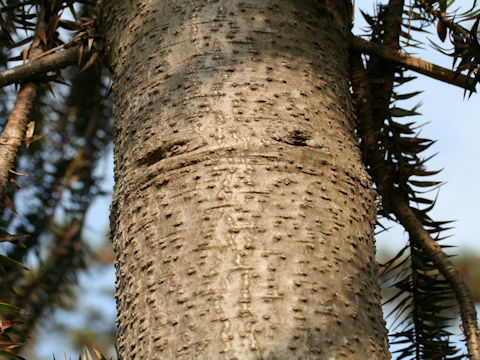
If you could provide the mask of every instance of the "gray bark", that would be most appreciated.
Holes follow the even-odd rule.
[[[153,1],[105,0],[101,5],[106,52],[113,76],[116,105],[115,147],[115,191],[111,209],[111,234],[116,255],[119,358],[126,359],[388,359],[387,337],[380,304],[374,253],[375,196],[360,157],[354,133],[348,86],[347,46],[350,10],[348,1],[239,0]]]

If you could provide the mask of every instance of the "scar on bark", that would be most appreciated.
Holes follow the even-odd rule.
[[[302,130],[297,129],[295,130],[287,131],[285,134],[273,136],[273,139],[280,142],[295,146],[307,146],[307,142],[310,138],[311,140],[311,135],[308,131]]]
[[[190,142],[187,140],[179,140],[177,141],[169,142],[161,145],[161,146],[149,152],[139,160],[140,166],[150,166],[161,161],[166,158],[184,153],[187,150],[183,147]]]

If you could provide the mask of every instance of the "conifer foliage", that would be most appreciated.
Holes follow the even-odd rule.
[[[0,110],[2,114],[0,121],[3,130],[11,120],[8,114],[15,91],[20,94],[26,85],[31,84],[36,88],[36,95],[29,99],[33,106],[24,114],[21,141],[23,145],[17,147],[11,167],[1,169],[8,177],[1,220],[1,241],[11,243],[2,247],[0,292],[2,324],[0,355],[18,357],[16,350],[26,341],[41,318],[67,299],[76,281],[78,271],[86,267],[91,254],[82,236],[86,213],[96,197],[103,194],[101,179],[94,171],[99,161],[108,153],[112,134],[112,103],[108,93],[108,74],[96,59],[93,20],[93,6],[87,3],[68,1],[1,1],[0,6],[0,24],[2,28],[0,47],[0,66],[3,70],[14,61],[30,63],[75,47],[76,66],[63,71],[52,69],[39,76],[18,81],[14,87],[2,88]],[[14,109],[21,105],[17,99]],[[30,55],[37,48],[35,56]]]
[[[450,222],[433,220],[429,214],[435,204],[435,198],[425,194],[436,190],[441,184],[433,178],[438,172],[427,168],[429,159],[422,155],[435,141],[417,136],[420,131],[418,107],[404,108],[401,102],[410,101],[422,92],[401,93],[402,85],[416,79],[405,71],[405,67],[394,65],[374,55],[361,59],[359,53],[352,53],[352,75],[353,97],[357,104],[357,120],[361,146],[367,167],[382,198],[381,217],[393,220],[402,225],[409,234],[409,242],[393,258],[383,265],[383,278],[392,295],[386,301],[393,309],[390,315],[394,318],[396,326],[390,330],[391,343],[396,345],[398,359],[455,359],[464,357],[450,340],[451,335],[448,330],[450,309],[459,305],[471,358],[478,357],[478,332],[475,309],[469,292],[461,277],[443,251],[442,240]],[[475,4],[468,12],[448,14],[448,9],[454,2],[417,0],[407,7],[402,1],[392,1],[386,5],[379,4],[374,15],[362,13],[369,26],[367,38],[371,42],[405,52],[410,49],[424,46],[418,33],[423,33],[436,24],[439,40],[445,41],[448,33],[454,50],[450,55],[456,60],[461,59],[457,72],[467,70],[468,81],[475,87],[479,77],[470,78],[478,67],[477,39],[478,11]],[[472,28],[467,30],[452,19],[474,21]]]

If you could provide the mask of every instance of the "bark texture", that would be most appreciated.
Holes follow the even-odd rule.
[[[106,0],[101,5],[105,47],[113,75],[116,101],[115,150],[115,191],[111,211],[111,233],[116,256],[119,359],[388,359],[387,337],[381,309],[374,256],[375,195],[361,160],[354,134],[348,87],[348,39],[350,10],[348,1],[308,1],[276,0],[132,1]]]
[[[14,106],[0,137],[0,203],[3,199],[5,190],[8,182],[9,172],[13,166],[22,142],[24,139],[28,122],[34,103],[37,92],[38,85],[32,82],[28,82],[22,86],[19,92]]]
[[[79,47],[75,46],[46,56],[38,59],[34,59],[24,64],[0,72],[0,87],[2,87],[18,82],[33,78],[40,75],[45,75],[49,72],[61,69],[76,62],[80,54]]]

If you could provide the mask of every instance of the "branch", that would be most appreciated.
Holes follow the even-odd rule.
[[[437,243],[424,228],[410,207],[408,199],[398,189],[394,188],[389,171],[381,153],[377,147],[378,142],[373,121],[372,106],[372,100],[367,77],[359,54],[351,54],[350,65],[352,73],[352,87],[356,96],[357,112],[365,143],[367,162],[370,166],[372,176],[383,201],[388,204],[389,208],[419,247],[424,251],[449,283],[455,294],[460,310],[463,328],[467,343],[470,359],[475,360],[480,360],[480,334],[477,323],[477,315],[470,291],[459,271],[452,263]]]
[[[375,55],[403,66],[408,69],[450,84],[455,85],[470,91],[475,92],[474,82],[472,78],[420,59],[406,54],[389,49],[352,35],[350,39],[350,46],[352,50],[361,53],[366,53],[370,55]]]
[[[440,21],[444,23],[452,32],[460,34],[466,39],[470,38],[468,31],[453,21],[452,21],[447,17],[445,12],[435,10],[427,1],[423,0],[418,0],[418,5],[420,5],[425,12],[436,18]]]
[[[38,86],[36,83],[29,82],[21,88],[12,112],[8,118],[7,123],[0,137],[0,197],[2,200],[8,180],[8,174],[13,165],[19,148],[24,138],[28,120],[31,112],[36,95]]]
[[[383,43],[388,47],[394,50],[398,50],[400,47],[399,43],[399,39],[401,31],[403,10],[404,6],[404,0],[390,0],[387,7],[384,22],[384,32]]]
[[[40,267],[38,273],[34,275],[30,274],[30,276],[25,279],[25,283],[21,287],[19,293],[15,301],[15,305],[22,309],[29,309],[31,312],[35,308],[43,309],[53,305],[48,302],[44,302],[46,296],[51,300],[55,293],[47,291],[46,287],[58,288],[62,286],[67,279],[52,281],[52,277],[54,277],[56,272],[65,275],[61,265],[62,261],[72,267],[76,267],[72,258],[74,254],[82,250],[80,233],[84,224],[84,218],[85,212],[81,218],[74,220],[72,224],[66,229],[62,229],[62,234],[58,236],[60,241],[50,255],[44,265]],[[29,318],[27,323],[32,324],[36,319]],[[37,293],[42,290],[45,292],[39,297]],[[37,310],[34,314],[38,316],[41,311]]]
[[[382,70],[382,72],[378,82],[375,82],[376,86],[375,89],[370,88],[376,98],[375,102],[372,109],[375,123],[377,124],[382,123],[386,116],[392,94],[396,67],[394,63],[388,61],[383,58],[377,60],[371,57],[368,66],[368,70],[372,66]],[[395,51],[399,51],[399,40],[401,31],[402,19],[404,4],[404,0],[389,0],[387,7],[386,6],[383,22],[383,37],[381,37],[383,47]],[[372,74],[375,77],[376,70],[373,74],[369,73],[369,78]]]
[[[463,330],[466,340],[470,358],[472,360],[480,360],[480,333],[477,323],[477,315],[471,293],[461,274],[436,242],[424,228],[409,205],[408,200],[400,196],[396,190],[396,194],[390,194],[390,201],[391,209],[399,221],[418,245],[436,266],[449,283],[454,292],[460,308]]]
[[[31,60],[25,64],[0,72],[0,87],[1,87],[28,79],[53,71],[63,68],[76,62],[81,54],[80,46],[74,46],[62,51],[41,57],[41,58]]]

